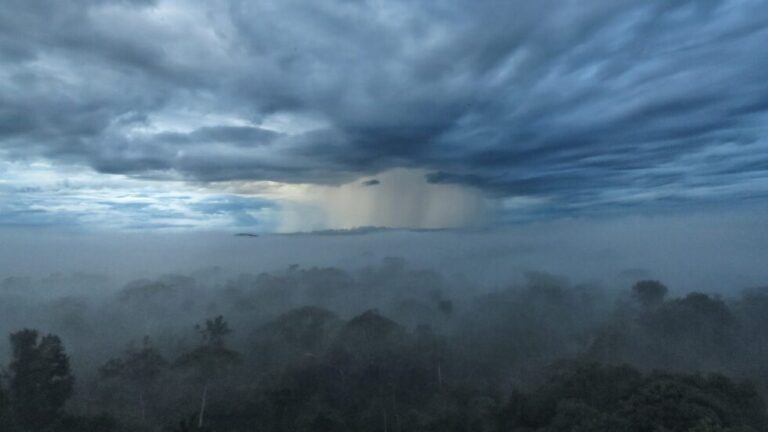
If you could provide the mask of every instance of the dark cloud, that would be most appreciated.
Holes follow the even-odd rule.
[[[707,201],[763,195],[768,189],[768,171],[761,155],[768,150],[765,125],[768,118],[768,49],[768,6],[761,0],[662,1],[594,0],[584,3],[503,1],[387,2],[351,1],[322,2],[217,0],[194,5],[176,0],[71,2],[8,0],[0,10],[0,149],[7,158],[45,158],[60,163],[84,163],[98,171],[159,178],[165,175],[205,181],[242,180],[336,183],[398,167],[424,169],[430,182],[472,185],[499,197],[523,195],[547,198],[554,208],[573,209],[663,201]]]
[[[371,187],[372,186],[376,186],[380,184],[381,183],[379,180],[375,179],[372,179],[362,182],[363,186]]]

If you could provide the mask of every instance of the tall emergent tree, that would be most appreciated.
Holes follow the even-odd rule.
[[[197,427],[203,427],[209,387],[210,383],[230,366],[240,362],[240,354],[226,347],[224,338],[232,332],[227,323],[221,315],[215,318],[207,320],[203,326],[197,324],[195,328],[201,336],[201,344],[196,348],[180,357],[176,362],[176,366],[194,369],[196,379],[202,383],[203,387]]]
[[[13,358],[9,366],[9,385],[11,404],[15,421],[25,430],[36,431],[45,429],[61,418],[63,406],[72,393],[74,384],[74,378],[70,370],[69,360],[59,337],[50,334],[41,338],[36,330],[25,329],[10,335]]]

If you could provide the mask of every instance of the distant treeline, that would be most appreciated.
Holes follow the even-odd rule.
[[[727,298],[701,293],[671,296],[662,282],[647,280],[622,288],[575,285],[547,274],[529,273],[527,284],[490,290],[473,287],[470,281],[408,266],[402,259],[386,259],[381,265],[352,272],[334,268],[303,269],[295,265],[282,272],[233,276],[214,269],[187,276],[172,276],[133,282],[114,292],[99,287],[106,281],[92,277],[61,278],[62,285],[78,287],[50,295],[51,283],[10,278],[0,284],[0,328],[8,329],[7,356],[0,383],[0,432],[141,431],[285,431],[672,432],[761,432],[768,429],[765,400],[768,381],[768,290],[755,289]]]

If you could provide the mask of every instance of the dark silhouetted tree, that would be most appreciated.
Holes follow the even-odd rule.
[[[282,369],[313,361],[325,352],[333,340],[333,337],[343,323],[334,313],[321,308],[308,306],[291,310],[281,315],[274,320],[260,327],[250,338],[252,352],[260,367],[265,370]]]
[[[220,315],[211,320],[206,320],[204,327],[196,324],[195,328],[200,334],[204,346],[223,347],[224,345],[224,338],[232,332],[227,323],[221,315]]]
[[[438,388],[442,388],[443,382],[443,364],[446,354],[447,349],[445,340],[436,334],[430,326],[426,325],[421,325],[416,328],[415,334],[416,338],[416,347],[419,353],[426,358],[430,368],[434,371],[435,382]]]
[[[53,429],[54,432],[111,432],[117,430],[117,424],[114,418],[103,414],[94,417],[82,416],[66,416],[58,422]]]
[[[0,430],[5,431],[11,431],[12,427],[10,415],[10,402],[7,395],[3,385],[2,381],[0,381]],[[2,377],[0,375],[0,380]]]
[[[169,432],[209,432],[209,429],[199,426],[195,416],[191,416],[190,418],[181,420],[175,427],[169,430]]]
[[[668,291],[667,287],[658,281],[652,280],[644,280],[636,283],[632,289],[632,294],[636,301],[646,308],[656,307],[663,303],[664,300]]]
[[[176,363],[177,367],[190,368],[195,371],[195,378],[202,383],[203,387],[197,427],[202,428],[204,424],[205,412],[209,387],[211,381],[218,377],[230,367],[240,362],[240,354],[225,347],[225,337],[232,332],[222,315],[211,320],[207,320],[203,326],[199,325],[194,326],[201,336],[201,344],[195,349],[179,358]]]
[[[10,335],[13,358],[9,368],[10,375],[9,382],[11,400],[15,420],[23,429],[32,431],[43,430],[56,422],[62,416],[62,408],[73,392],[74,379],[70,371],[69,359],[59,338],[54,335],[47,335],[41,338],[36,330],[25,329]]]
[[[121,379],[136,387],[139,393],[139,401],[142,420],[146,420],[146,395],[151,389],[156,380],[167,366],[167,362],[156,348],[152,346],[151,341],[149,337],[144,337],[141,349],[129,347],[124,354],[122,358],[115,358],[108,361],[105,365],[100,368],[100,373],[104,378]]]
[[[653,432],[657,431],[682,432],[754,432],[768,430],[768,419],[764,403],[755,389],[747,383],[735,383],[724,376],[716,375],[707,376],[663,373],[655,373],[645,376],[629,366],[605,366],[594,363],[564,362],[556,367],[548,382],[531,394],[517,394],[512,397],[500,417],[505,430],[555,432]]]

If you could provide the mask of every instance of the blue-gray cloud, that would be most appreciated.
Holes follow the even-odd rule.
[[[279,210],[278,203],[250,195],[239,195],[187,185],[181,182],[172,183],[161,181],[151,182],[123,178],[119,176],[94,176],[87,172],[60,170],[51,165],[30,165],[0,162],[0,227],[36,227],[60,230],[104,229],[110,230],[165,229],[227,230],[232,229],[245,229],[261,231],[274,231],[277,225],[276,214]]]
[[[427,170],[429,182],[469,184],[497,197],[530,196],[545,198],[550,212],[638,206],[653,202],[687,203],[764,198],[768,192],[768,79],[768,4],[761,0],[592,0],[584,2],[540,1],[374,1],[220,0],[194,4],[180,1],[100,1],[7,0],[0,12],[0,157],[85,164],[98,171],[158,179],[180,177],[196,181],[269,180],[284,182],[337,183],[399,167]],[[287,117],[288,126],[271,124],[279,116]],[[246,225],[248,214],[234,209]],[[311,127],[291,127],[310,119]]]

